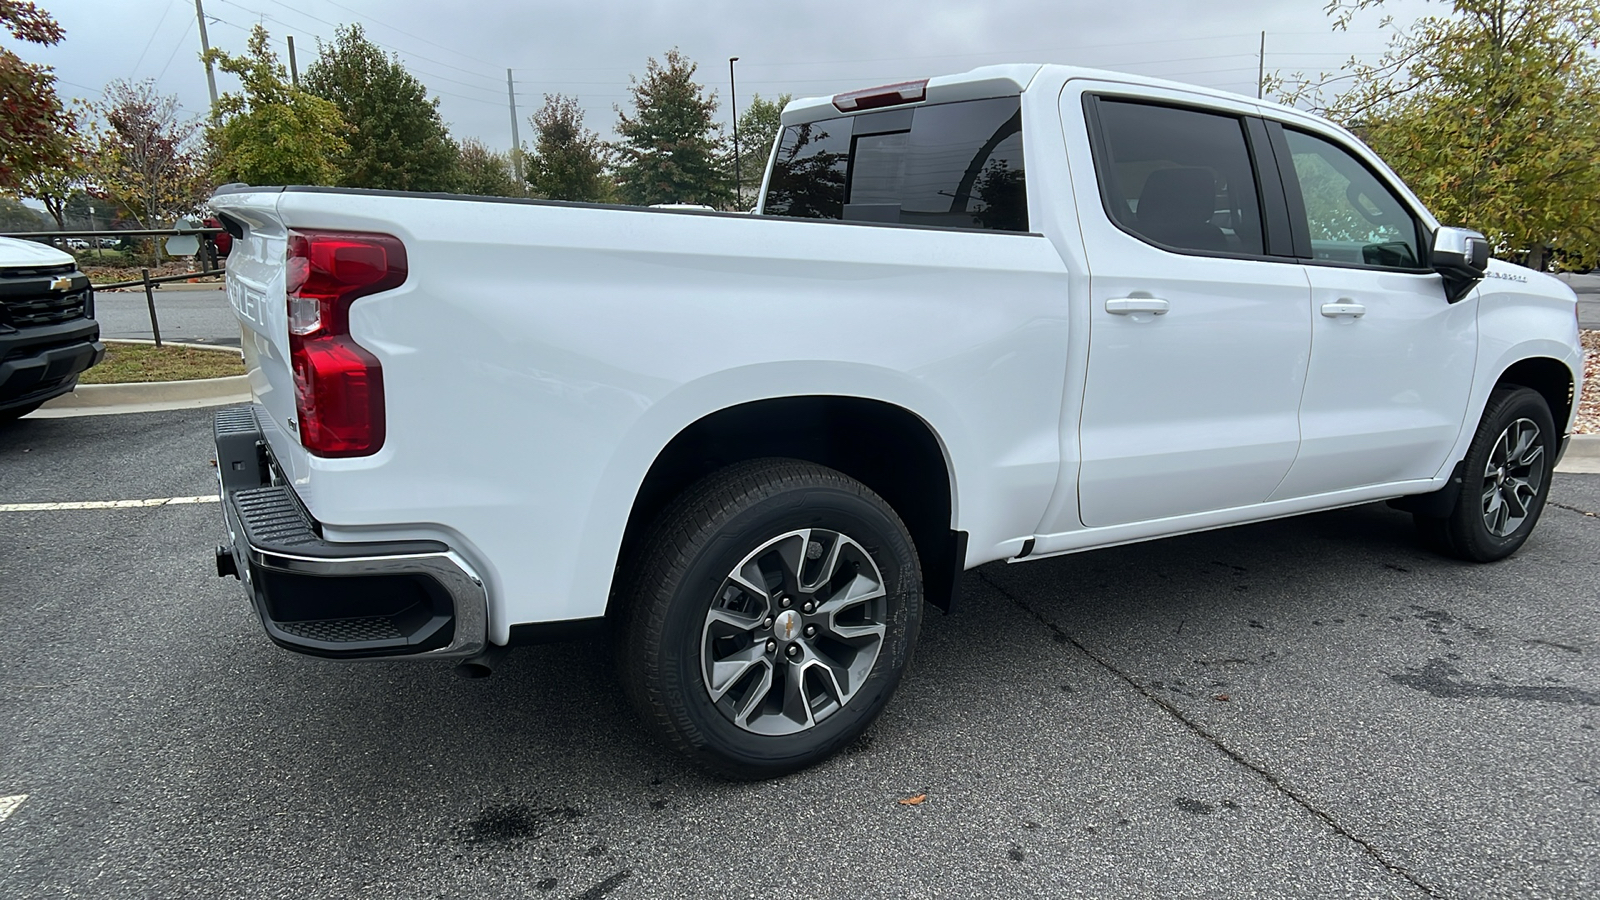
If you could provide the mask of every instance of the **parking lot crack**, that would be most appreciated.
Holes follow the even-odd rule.
[[[1142,696],[1235,763],[1250,771],[1276,791],[1322,822],[1337,834],[1356,844],[1378,864],[1395,876],[1408,882],[1429,897],[1438,897],[1439,893],[1404,867],[1386,857],[1380,849],[1345,827],[1333,814],[1323,809],[1285,783],[1281,777],[1229,746],[1218,736],[1193,719],[1180,709],[1124,671],[1108,658],[1092,650],[1071,634],[992,579],[982,568],[976,571],[979,578],[1051,632],[1056,642],[1070,645]]]
[[[1577,507],[1547,499],[1547,505],[1552,506],[1567,511],[1573,512],[1585,517],[1592,518],[1598,518],[1597,513]]]

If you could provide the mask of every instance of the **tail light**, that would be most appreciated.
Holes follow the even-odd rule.
[[[352,457],[370,455],[380,450],[385,438],[385,413],[382,371],[378,360],[349,335],[349,308],[355,299],[399,286],[406,280],[408,271],[404,245],[395,237],[377,234],[293,230],[289,235],[286,282],[289,342],[301,443],[308,451],[323,457]]]

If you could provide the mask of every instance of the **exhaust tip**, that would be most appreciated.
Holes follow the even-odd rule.
[[[486,678],[492,675],[494,667],[505,655],[509,648],[505,646],[490,644],[484,652],[476,656],[463,660],[454,669],[455,673],[460,677],[471,680],[477,680]]]
[[[468,661],[458,665],[453,669],[459,677],[470,680],[477,680],[490,677],[493,673],[493,666],[480,662]]]

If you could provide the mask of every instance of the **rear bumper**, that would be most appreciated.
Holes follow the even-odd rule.
[[[23,329],[0,334],[0,411],[39,403],[74,390],[79,374],[96,364],[104,357],[105,347],[99,340],[99,324],[91,319],[80,319],[68,323]]]
[[[244,584],[270,639],[288,650],[330,658],[400,658],[461,659],[483,654],[487,644],[487,595],[481,579],[458,553],[441,541],[331,542],[322,538],[320,524],[305,509],[289,484],[284,483],[267,453],[253,405],[224,409],[215,416],[214,429],[222,504],[229,542],[218,550],[218,574],[236,574]]]

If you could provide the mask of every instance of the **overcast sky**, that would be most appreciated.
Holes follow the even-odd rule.
[[[262,22],[285,60],[286,36],[294,36],[302,72],[339,24],[360,22],[374,41],[394,52],[440,101],[440,112],[456,137],[477,137],[493,148],[507,149],[511,141],[505,69],[513,68],[522,140],[532,139],[527,119],[549,92],[576,96],[585,109],[589,127],[611,138],[616,106],[627,106],[629,74],[642,74],[647,59],[675,46],[700,65],[698,78],[721,102],[720,118],[728,119],[729,57],[736,55],[739,108],[753,95],[817,95],[1007,62],[1060,62],[1152,75],[1254,95],[1260,34],[1265,29],[1267,71],[1334,70],[1352,54],[1374,57],[1388,40],[1375,13],[1359,18],[1348,32],[1331,32],[1321,0],[1236,0],[1226,3],[1167,0],[966,0],[819,0],[809,3],[735,3],[724,0],[558,3],[539,0],[288,0],[204,0],[211,46],[242,53],[250,27]],[[63,97],[95,98],[112,79],[154,79],[162,92],[177,94],[185,109],[199,116],[208,102],[193,0],[37,0],[67,29],[64,43],[50,49],[3,40],[23,58],[55,67]],[[1387,9],[1401,22],[1444,8],[1440,3],[1392,0]],[[238,90],[235,79],[218,73],[219,91]]]

